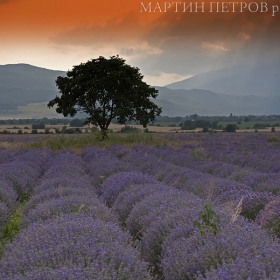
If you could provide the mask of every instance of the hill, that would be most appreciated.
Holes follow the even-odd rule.
[[[58,90],[55,84],[55,79],[59,76],[65,76],[66,72],[46,69],[26,64],[12,64],[8,65],[0,65],[0,118],[28,118],[57,117],[55,110],[52,111],[47,108],[46,103],[58,94]],[[216,92],[208,89],[172,89],[165,87],[156,87],[159,91],[159,95],[155,101],[155,103],[163,108],[162,115],[166,115],[171,117],[180,116],[184,116],[192,114],[207,115],[228,115],[232,113],[235,115],[264,115],[279,114],[280,102],[280,94],[273,96],[267,94],[267,96],[247,95],[241,96],[231,95],[223,93],[218,93],[221,89]],[[215,77],[216,74],[222,75],[221,70],[196,76],[181,83],[187,83],[189,87],[194,85],[194,81],[198,82],[203,76],[208,77],[208,81],[217,81],[217,76],[211,80],[210,77]],[[236,78],[236,70],[231,69],[227,71],[228,79],[230,83],[230,72]],[[280,89],[277,85],[280,81],[279,79],[274,83],[276,90]],[[180,83],[174,83],[172,87],[179,87]],[[273,88],[270,88],[271,93]]]
[[[280,96],[265,97],[257,96],[239,96],[220,94],[207,90],[196,89],[188,90],[181,89],[179,90],[174,90],[164,87],[156,87],[159,91],[159,95],[156,100],[155,103],[163,108],[162,115],[165,115],[173,117],[178,116],[184,116],[192,114],[207,115],[211,116],[216,115],[228,115],[232,113],[235,115],[262,115],[279,114],[280,102]]]
[[[29,103],[37,103],[46,101],[51,99],[55,97],[58,92],[55,84],[55,80],[57,76],[61,75],[65,75],[65,71],[56,71],[38,67],[26,64],[10,64],[8,65],[0,65],[0,109],[14,108],[17,106],[27,105]]]
[[[214,92],[230,95],[245,96],[255,95],[256,96],[280,96],[280,61],[274,61],[263,64],[244,65],[231,67],[225,69],[221,69],[200,74],[184,80],[167,85],[165,86],[171,89],[185,89],[189,90],[195,88],[213,91]]]

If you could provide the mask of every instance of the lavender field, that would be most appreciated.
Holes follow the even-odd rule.
[[[127,146],[116,143],[104,147],[90,146],[77,149],[64,148],[53,150],[48,147],[31,148],[25,144],[19,145],[21,138],[11,141],[18,143],[13,149],[0,147],[0,225],[2,245],[0,264],[0,279],[6,280],[33,279],[96,279],[100,280],[113,279],[162,279],[170,280],[191,279],[222,279],[226,280],[253,279],[280,279],[280,141],[280,134],[274,133],[274,141],[270,142],[272,133],[224,133],[211,135],[207,133],[171,133],[158,136],[166,139],[158,144],[145,145],[139,141]],[[14,225],[16,212],[18,228]]]

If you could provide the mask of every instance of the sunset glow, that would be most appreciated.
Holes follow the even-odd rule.
[[[79,64],[100,55],[107,57],[118,54],[126,59],[129,64],[139,67],[149,83],[163,85],[174,81],[178,78],[185,77],[210,70],[229,66],[235,63],[249,63],[264,60],[279,59],[280,39],[280,12],[276,11],[280,1],[276,0],[250,2],[246,1],[226,2],[199,2],[177,2],[177,12],[173,2],[159,1],[155,2],[151,1],[126,0],[112,1],[73,0],[47,1],[19,0],[0,0],[0,64],[26,63],[51,69],[64,70],[71,69],[73,65]],[[190,7],[184,11],[183,7]],[[229,3],[238,3],[234,5]]]

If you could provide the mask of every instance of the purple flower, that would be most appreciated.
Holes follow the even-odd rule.
[[[4,224],[7,220],[9,216],[10,212],[8,208],[5,203],[0,201],[0,232]]]
[[[146,183],[142,184],[139,184],[133,185],[119,193],[119,194],[112,207],[112,210],[116,212],[119,216],[120,220],[123,222],[126,220],[134,206],[135,205],[139,202],[145,198],[150,195],[158,192],[171,190],[172,188],[168,186],[161,183]]]
[[[41,279],[41,274],[44,279],[52,279],[65,273],[64,279],[69,279],[75,275],[80,279],[85,275],[85,279],[91,279],[96,272],[94,279],[102,279],[103,275],[111,279],[123,279],[124,274],[129,279],[151,279],[147,269],[147,264],[142,261],[137,250],[131,246],[131,239],[128,233],[121,230],[118,225],[110,223],[105,223],[90,216],[78,214],[63,215],[42,223],[36,224],[31,224],[27,229],[21,230],[12,243],[7,245],[3,256],[0,262],[0,273],[1,279],[36,279]],[[47,272],[50,272],[50,278],[47,278]]]
[[[42,203],[37,204],[35,208],[30,210],[27,214],[23,215],[21,222],[21,227],[26,227],[32,223],[38,222],[42,222],[52,218],[57,217],[63,214],[74,213],[86,213],[90,215],[106,222],[108,221],[118,223],[118,218],[106,206],[97,199],[95,194],[91,195],[89,194],[87,195],[71,195],[59,198],[55,198],[41,202]]]
[[[111,207],[117,198],[118,194],[120,193],[126,189],[127,189],[134,185],[138,185],[146,183],[156,183],[158,182],[154,177],[144,174],[140,172],[120,172],[106,179],[102,184],[99,191],[100,196],[106,203],[109,207]]]
[[[191,212],[192,209],[198,206],[201,210],[202,201],[198,197],[193,194],[185,192],[175,189],[170,189],[157,192],[148,196],[134,206],[130,214],[126,220],[126,224],[128,229],[134,238],[141,238],[142,234],[150,227],[152,223],[159,219],[164,219],[165,216],[171,215],[174,213],[182,211],[186,213],[188,209]]]

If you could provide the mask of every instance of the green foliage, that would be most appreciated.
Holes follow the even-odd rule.
[[[4,130],[0,133],[5,134],[10,134],[11,132],[7,130]]]
[[[250,221],[255,221],[256,218],[260,211],[264,209],[264,205],[262,204],[258,204],[253,207],[249,209],[242,209],[241,213],[239,214],[241,215],[248,219]]]
[[[183,125],[181,129],[184,130],[195,130],[196,128],[196,123],[194,121],[190,120],[186,120]]]
[[[74,119],[70,121],[70,127],[83,127],[84,125],[84,120],[80,119]]]
[[[136,145],[144,145],[160,147],[163,146],[167,146],[168,138],[163,135],[159,134],[151,133],[145,133],[141,131],[124,134],[108,132],[107,137],[104,141],[99,141],[103,139],[99,130],[98,132],[92,133],[79,134],[71,135],[64,134],[52,135],[57,137],[50,137],[44,140],[25,144],[25,147],[30,148],[40,148],[45,147],[56,151],[65,148],[77,150],[78,149],[83,149],[90,146],[94,146],[102,148],[106,148],[110,147],[114,145],[123,145],[129,147]]]
[[[225,132],[236,132],[236,131],[238,128],[236,124],[228,124],[224,129]]]
[[[267,123],[255,123],[253,127],[255,129],[265,129],[267,127],[271,127],[271,124]]]
[[[139,131],[139,129],[135,127],[131,126],[124,126],[126,127],[122,127],[120,131],[122,133],[128,133],[135,132]]]
[[[52,129],[50,127],[46,127],[45,130],[46,131],[43,133],[48,134],[52,133],[50,130]]]
[[[11,214],[10,218],[3,226],[2,233],[1,231],[0,246],[0,258],[1,258],[5,244],[6,244],[12,241],[19,231],[20,229],[20,225],[22,214],[23,209],[26,202],[26,201],[22,202],[21,202],[15,211]]]
[[[277,137],[278,136],[272,135],[268,137],[267,140],[269,142],[278,142],[279,140],[279,138]]]
[[[191,154],[195,160],[199,161],[203,161],[207,159],[207,155],[205,153],[204,148],[196,148],[191,150]]]
[[[280,238],[280,221],[278,220],[274,222],[267,227],[267,229],[270,229],[271,233],[277,237],[278,238]]]
[[[194,226],[196,226],[199,230],[201,235],[204,236],[206,232],[207,233],[211,233],[215,235],[219,232],[220,232],[220,218],[218,214],[213,210],[211,204],[207,203],[205,203],[203,207],[203,211],[199,213],[199,217],[198,220],[194,221]]]
[[[109,125],[114,118],[121,124],[125,124],[130,121],[139,119],[139,123],[145,127],[150,121],[154,121],[156,116],[160,115],[161,109],[151,101],[151,98],[156,98],[159,91],[142,81],[143,77],[138,68],[127,65],[124,59],[119,58],[119,56],[111,56],[109,60],[101,56],[100,57],[73,67],[73,70],[67,72],[67,77],[58,76],[56,80],[56,84],[60,91],[61,97],[57,96],[48,103],[48,108],[56,106],[56,112],[64,115],[73,117],[79,110],[88,116],[85,120],[84,124],[91,124],[100,128],[102,134],[102,138],[105,139]]]
[[[33,130],[38,129],[45,129],[45,125],[44,122],[43,122],[36,124],[32,124],[32,128]]]
[[[201,128],[206,130],[207,129],[211,128],[213,129],[217,129],[218,125],[218,121],[213,121],[197,119],[198,120],[185,120],[184,123],[178,125],[182,127],[182,130],[193,130],[197,128]]]
[[[79,128],[78,127],[74,128],[67,128],[67,126],[63,126],[61,130],[58,129],[60,128],[55,128],[55,132],[58,134],[81,134],[82,132],[83,131]]]

